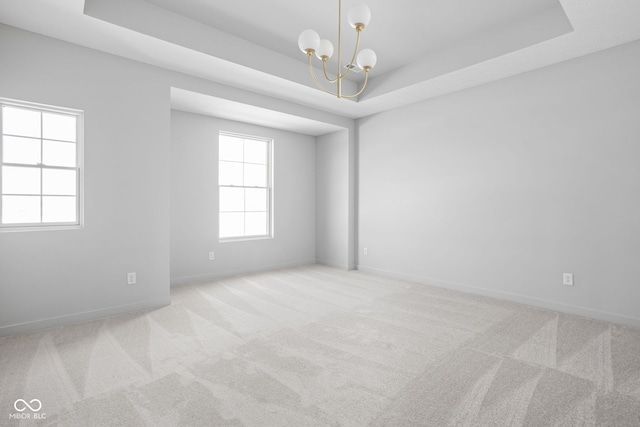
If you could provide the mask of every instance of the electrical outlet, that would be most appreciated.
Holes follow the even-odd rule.
[[[366,247],[363,248],[363,253],[365,256],[368,255],[368,248]]]
[[[573,274],[571,273],[563,273],[563,285],[569,286],[573,286],[574,285],[574,281]]]
[[[136,284],[136,273],[134,272],[130,272],[128,273],[127,274],[127,284],[129,285]]]
[[[211,261],[215,260],[215,255],[213,251],[212,251],[210,252],[209,253],[209,260]]]

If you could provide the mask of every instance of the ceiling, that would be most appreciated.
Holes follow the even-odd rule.
[[[516,22],[523,20],[542,22],[545,16],[552,13],[564,18],[564,13],[557,0],[486,0],[480,1],[458,0],[432,0],[428,2],[412,0],[396,0],[392,2],[380,0],[369,0],[365,3],[372,9],[372,21],[362,33],[361,48],[374,48],[381,58],[374,74],[378,76],[407,65],[428,54],[465,39],[472,38],[479,33],[505,28]],[[308,59],[297,47],[297,38],[302,29],[313,28],[337,46],[338,10],[338,1],[304,1],[276,0],[266,1],[244,0],[227,1],[215,0],[146,0],[153,4],[202,23],[304,63]],[[342,0],[343,39],[343,64],[347,63],[355,47],[355,30],[348,25],[346,15],[351,7],[362,2],[361,0]],[[561,31],[572,31],[565,17]],[[332,71],[337,66],[336,53],[330,62]]]
[[[372,21],[362,33],[361,47],[373,48],[378,55],[378,63],[371,73],[367,89],[357,100],[338,99],[316,89],[309,74],[305,55],[297,48],[297,38],[302,29],[313,28],[336,45],[338,2],[270,0],[0,0],[0,22],[84,46],[195,76],[240,89],[348,118],[357,118],[497,80],[640,39],[640,0],[413,0],[366,0],[372,12]],[[175,108],[212,114],[230,109],[229,102],[236,102],[231,111],[242,110],[242,102],[213,97],[206,102],[199,93],[190,96],[175,90],[172,95]],[[360,0],[343,0],[343,58],[350,56],[356,33],[346,22],[347,10]],[[343,91],[354,93],[363,74],[350,74]],[[315,123],[308,123],[310,135],[326,131]],[[333,57],[330,70],[339,67]],[[296,126],[305,128],[304,121],[298,120]],[[292,115],[280,119],[295,121]],[[264,119],[275,119],[267,112]]]

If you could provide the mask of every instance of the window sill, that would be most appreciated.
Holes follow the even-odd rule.
[[[84,229],[84,226],[82,225],[75,224],[73,225],[54,225],[32,226],[0,226],[0,233],[11,232],[26,232],[49,231],[76,230]]]
[[[257,236],[255,237],[237,237],[223,238],[219,239],[219,243],[238,242],[246,241],[263,240],[273,239],[275,237],[271,236]]]

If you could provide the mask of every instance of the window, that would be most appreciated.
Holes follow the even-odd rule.
[[[0,99],[0,163],[1,167],[0,178],[1,195],[0,200],[0,229],[5,230],[17,230],[50,228],[79,227],[81,223],[81,173],[80,164],[82,145],[82,115],[80,111]]]
[[[229,240],[271,237],[272,188],[271,183],[271,157],[273,140],[269,139],[219,132],[219,235],[221,240]]]

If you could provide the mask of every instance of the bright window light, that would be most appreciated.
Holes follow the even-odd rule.
[[[219,236],[221,240],[234,240],[272,237],[272,217],[273,207],[271,169],[271,163],[273,140],[269,139],[221,132],[219,138]]]
[[[0,230],[5,231],[79,227],[82,219],[81,190],[82,135],[83,115],[81,111],[10,100],[0,99],[0,191]]]

